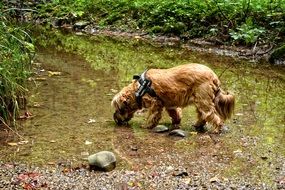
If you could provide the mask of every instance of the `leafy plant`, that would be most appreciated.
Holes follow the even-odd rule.
[[[24,106],[25,102],[25,96],[27,91],[26,84],[27,79],[30,75],[31,63],[35,51],[33,43],[31,38],[26,31],[25,31],[20,27],[16,27],[7,21],[8,16],[4,15],[0,15],[0,118],[3,118],[5,122],[14,121],[17,117],[19,107]]]
[[[237,27],[236,31],[231,31],[230,34],[234,41],[237,42],[243,42],[248,45],[255,43],[257,41],[258,37],[264,33],[265,33],[265,29],[260,27],[258,28],[253,25],[252,19],[247,19],[246,23],[243,24],[239,27]]]

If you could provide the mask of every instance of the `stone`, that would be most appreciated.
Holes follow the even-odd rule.
[[[231,132],[230,131],[230,130],[229,126],[225,125],[223,125],[221,129],[221,133],[224,134]]]
[[[157,133],[162,133],[168,131],[169,129],[167,126],[163,125],[158,125],[152,130]]]
[[[91,170],[96,170],[109,171],[113,170],[116,166],[116,159],[115,154],[109,151],[102,151],[95,154],[89,156],[88,158],[88,162]]]
[[[89,22],[85,21],[79,21],[77,22],[73,25],[73,29],[78,29],[79,30],[84,29],[88,24],[89,26]]]
[[[187,136],[186,132],[180,129],[174,129],[176,130],[172,130],[169,134],[171,136],[186,137]]]
[[[176,171],[178,172],[174,172],[173,175],[174,176],[178,177],[189,176],[188,172],[186,171]]]

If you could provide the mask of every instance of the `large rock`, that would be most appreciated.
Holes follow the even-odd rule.
[[[113,170],[116,166],[116,158],[114,154],[114,153],[107,151],[102,151],[95,154],[91,155],[88,157],[88,161],[90,166],[90,169],[95,170],[109,171]]]

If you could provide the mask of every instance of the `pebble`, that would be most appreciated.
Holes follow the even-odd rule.
[[[188,134],[184,131],[180,129],[174,129],[176,130],[172,130],[169,134],[171,136],[186,137],[187,135]]]
[[[167,126],[163,125],[158,125],[152,130],[157,133],[162,133],[168,131],[169,129]]]

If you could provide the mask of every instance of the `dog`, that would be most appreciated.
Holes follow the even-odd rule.
[[[115,108],[115,112],[113,115],[114,121],[119,125],[125,124],[133,117],[135,112],[143,108],[147,108],[149,110],[148,117],[145,127],[151,129],[157,126],[162,116],[162,112],[164,108],[172,120],[172,124],[173,128],[179,128],[182,115],[182,108],[192,104],[195,105],[198,117],[198,119],[194,126],[198,131],[203,131],[206,123],[212,124],[214,133],[220,133],[225,121],[230,118],[234,110],[235,100],[235,96],[232,94],[221,89],[221,83],[216,74],[207,66],[200,64],[186,64],[167,69],[150,69],[146,71],[139,76],[134,76],[134,80],[115,95],[111,103],[111,105]]]

